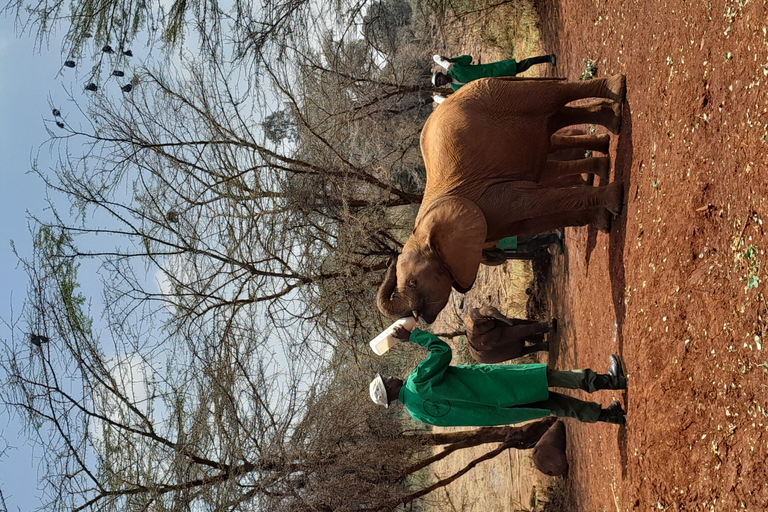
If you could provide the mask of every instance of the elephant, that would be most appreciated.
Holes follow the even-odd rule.
[[[615,76],[570,83],[511,81],[500,78],[479,79],[467,84],[436,108],[425,123],[420,140],[427,178],[422,201],[412,234],[389,269],[377,294],[377,305],[385,316],[396,318],[412,314],[431,324],[447,303],[452,287],[463,294],[472,287],[482,258],[482,250],[493,247],[503,238],[516,235],[535,234],[569,226],[591,224],[608,233],[612,216],[621,213],[624,185],[617,181],[601,187],[567,186],[563,182],[587,172],[607,177],[609,157],[564,161],[548,160],[547,155],[554,146],[559,150],[592,144],[603,147],[605,142],[597,136],[552,135],[563,127],[587,123],[605,126],[612,134],[619,134],[621,126],[621,106],[625,92],[624,75]],[[584,98],[603,98],[611,101],[583,106],[565,106],[570,102]]]
[[[540,439],[536,444],[533,451],[532,460],[536,468],[545,474],[552,476],[559,476],[565,474],[568,470],[568,463],[566,451],[566,441],[567,439],[565,425],[562,420],[557,420]]]
[[[479,363],[497,363],[520,357],[535,352],[548,350],[548,343],[544,342],[544,335],[556,331],[556,319],[549,322],[539,322],[534,320],[510,318],[502,314],[494,306],[486,306],[479,308],[471,308],[465,319],[465,324],[469,351],[473,359]],[[526,345],[527,340],[533,345]]]

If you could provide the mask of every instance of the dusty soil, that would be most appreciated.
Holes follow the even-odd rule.
[[[625,182],[625,209],[608,236],[588,228],[568,229],[566,254],[553,258],[552,275],[541,296],[547,310],[560,319],[561,330],[547,360],[555,368],[589,367],[604,371],[610,352],[622,355],[631,387],[625,392],[600,391],[591,398],[606,404],[613,398],[621,400],[629,414],[627,427],[567,421],[571,467],[565,484],[579,511],[683,510],[728,511],[768,511],[768,339],[766,335],[766,239],[762,221],[768,219],[768,133],[768,5],[764,0],[704,1],[539,0],[543,48],[558,54],[556,74],[578,80],[587,58],[596,60],[599,77],[621,72],[628,77],[622,134],[611,141],[615,178]],[[466,300],[500,305],[501,297],[481,288],[468,294]],[[486,510],[514,510],[512,499]]]
[[[625,181],[625,209],[608,236],[586,228],[569,229],[566,256],[556,259],[549,297],[563,328],[558,346],[550,351],[550,364],[558,368],[583,367],[604,369],[611,351],[622,355],[629,376],[630,390],[616,395],[629,411],[627,428],[568,422],[570,467],[568,485],[580,510],[768,510],[768,394],[765,284],[766,242],[763,221],[768,218],[768,165],[766,134],[768,123],[768,4],[761,1],[613,1],[549,0],[539,2],[544,47],[558,53],[558,74],[576,80],[584,69],[584,58],[596,59],[598,76],[625,73],[628,89],[622,134],[612,142],[616,178]],[[746,289],[750,275],[760,279],[756,288]],[[605,391],[595,397],[607,404],[612,393]]]

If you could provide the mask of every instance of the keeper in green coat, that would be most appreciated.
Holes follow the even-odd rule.
[[[432,75],[432,82],[435,87],[442,87],[448,85],[455,91],[467,83],[480,78],[514,76],[525,71],[533,65],[538,64],[550,63],[552,67],[556,65],[556,58],[554,54],[523,59],[518,62],[514,59],[508,59],[486,64],[472,64],[472,58],[469,54],[451,58],[446,58],[439,55],[434,55],[433,60],[447,71],[447,73],[437,72]],[[434,98],[438,104],[445,98],[437,94]]]
[[[437,426],[491,426],[517,423],[551,415],[576,418],[584,422],[604,422],[624,424],[627,416],[618,401],[614,401],[604,410],[599,403],[582,401],[572,397],[549,391],[549,386],[581,389],[590,392],[600,389],[626,389],[626,381],[620,360],[612,354],[610,368],[606,374],[600,375],[588,369],[567,371],[549,370],[545,364],[477,365],[450,366],[452,355],[450,347],[443,341],[429,332],[414,328],[412,333],[401,327],[395,331],[395,337],[413,342],[429,350],[429,354],[405,380],[377,375],[369,387],[371,399],[377,404],[385,406],[396,400],[404,404],[411,416],[418,421]]]

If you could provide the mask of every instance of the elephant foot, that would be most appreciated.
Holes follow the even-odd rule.
[[[620,134],[622,125],[622,102],[614,102],[611,106],[613,113],[613,118],[611,121],[610,126],[606,127],[615,135]]]
[[[608,154],[609,150],[610,142],[610,135],[605,133],[598,135],[594,136],[595,142],[595,146],[594,150],[607,154]]]
[[[610,233],[613,214],[607,209],[603,208],[601,214],[598,215],[594,223],[595,227],[601,232],[606,233]]]
[[[616,74],[606,78],[606,85],[610,93],[610,99],[611,99],[619,103],[623,103],[625,98],[626,90],[626,77],[622,74]]]
[[[600,178],[600,186],[604,185],[608,183],[610,174],[610,157],[593,157],[595,161],[595,170],[594,174]]]
[[[604,206],[611,214],[618,216],[621,214],[623,206],[623,182],[619,180],[607,185],[605,193],[607,194],[607,200]]]

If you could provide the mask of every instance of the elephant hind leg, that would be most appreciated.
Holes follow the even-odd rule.
[[[539,184],[548,185],[563,184],[560,179],[571,176],[585,174],[594,174],[600,177],[601,184],[607,182],[610,172],[610,157],[595,157],[576,160],[562,161],[548,160],[540,177]]]
[[[526,345],[521,351],[520,357],[532,353],[543,351],[549,351],[549,346],[547,342],[539,342],[532,345]]]
[[[550,152],[572,149],[579,149],[597,151],[604,153],[608,153],[610,141],[610,136],[607,134],[594,135],[596,134],[562,135],[556,133],[551,136]]]
[[[624,102],[626,90],[626,79],[624,75],[617,74],[609,77],[600,78],[584,81],[568,82],[557,85],[560,87],[560,99],[565,104],[576,100],[594,97],[601,98],[605,98],[620,103]]]
[[[615,97],[609,98],[620,103],[623,103],[626,93],[626,79],[625,75],[621,74],[616,74],[606,78],[606,86]]]
[[[617,216],[621,214],[623,206],[623,182],[619,180],[609,184],[606,189],[607,200],[604,205],[607,210],[614,215]]]
[[[588,105],[571,107],[563,107],[550,119],[548,130],[553,134],[558,130],[568,126],[579,124],[594,124],[604,126],[613,134],[619,134],[621,130],[622,119],[620,103],[604,101]]]
[[[571,175],[557,178],[557,179],[548,181],[542,184],[549,186],[562,187],[585,186],[593,186],[593,179],[585,179],[580,175]]]
[[[613,215],[608,209],[604,208],[600,208],[595,214],[595,220],[593,224],[598,230],[604,233],[609,233],[611,229]]]
[[[498,363],[520,357],[525,347],[525,343],[523,339],[511,340],[504,340],[503,337],[498,337],[491,341],[481,336],[474,339],[468,339],[467,347],[472,357],[476,362],[486,364]]]

